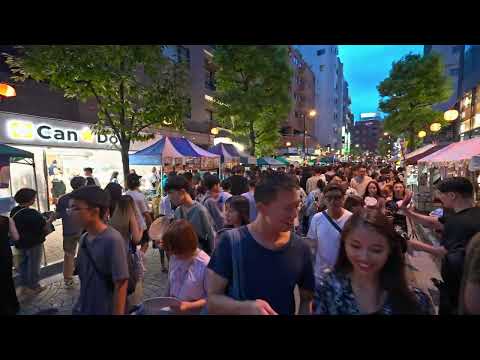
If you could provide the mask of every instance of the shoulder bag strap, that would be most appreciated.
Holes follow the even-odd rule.
[[[242,239],[241,233],[239,229],[233,229],[228,231],[230,241],[232,249],[232,297],[237,300],[244,300],[246,299],[244,287],[244,273],[243,262],[242,249],[241,245]]]
[[[28,208],[22,208],[16,212],[13,216],[11,216],[12,219],[16,218],[14,217],[16,216],[21,212],[27,209]]]
[[[106,281],[107,285],[113,288],[113,281],[111,277],[112,276],[107,276],[107,275],[100,271],[95,262],[92,255],[91,254],[87,244],[87,233],[85,233],[82,237],[82,248],[85,249],[85,252],[87,256],[95,271],[96,272]]]
[[[340,227],[328,214],[326,210],[321,213],[324,215],[324,216],[330,223],[340,234],[342,233],[342,229]]]

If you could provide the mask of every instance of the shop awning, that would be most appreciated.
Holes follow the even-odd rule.
[[[240,155],[238,151],[233,144],[222,143],[218,143],[218,144],[210,148],[209,147],[209,152],[216,154],[220,156],[222,162],[236,161],[240,161]]]
[[[240,163],[246,165],[255,165],[257,164],[256,157],[244,152],[239,152],[240,156]]]
[[[283,166],[286,165],[282,162],[274,158],[270,157],[263,157],[258,159],[257,160],[257,165],[262,166]]]
[[[133,165],[162,165],[165,158],[196,158],[200,157],[213,158],[217,158],[220,156],[209,152],[192,143],[192,142],[185,138],[168,137],[164,136],[160,140],[146,148],[139,151],[129,156],[130,164]]]
[[[469,161],[475,156],[480,155],[480,137],[453,143],[419,160],[418,163],[426,165],[430,167],[435,166],[447,166],[453,164],[459,164],[468,165]]]
[[[277,156],[279,157],[276,157],[276,161],[277,160],[281,162],[285,165],[289,165],[290,163],[287,159],[281,156]]]
[[[443,143],[445,144],[428,144],[405,155],[405,165],[416,165],[418,161],[419,160],[449,145],[448,143]]]
[[[0,144],[0,157],[7,158],[8,158],[13,161],[16,161],[28,158],[28,159],[32,159],[34,158],[34,154],[24,150],[9,146],[4,144]]]

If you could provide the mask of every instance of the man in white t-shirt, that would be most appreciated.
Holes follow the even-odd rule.
[[[148,228],[152,222],[152,218],[144,195],[139,189],[140,185],[140,180],[141,176],[134,174],[129,174],[127,177],[127,187],[129,190],[125,192],[125,195],[131,196],[135,204],[136,212],[136,217],[139,225],[143,232],[143,235],[140,243],[141,245],[141,249],[145,254],[148,249],[149,237],[148,232]]]
[[[345,197],[345,191],[342,186],[335,184],[331,184],[326,187],[324,193],[324,201],[327,206],[327,210],[316,214],[312,219],[307,237],[316,242],[316,254],[314,267],[315,275],[315,279],[317,283],[321,280],[328,271],[333,269],[338,257],[340,246],[341,231],[352,213],[343,208]]]
[[[351,187],[356,190],[359,196],[363,197],[365,193],[367,186],[372,180],[372,178],[366,175],[367,171],[366,167],[364,165],[360,165],[358,168],[358,176],[353,177],[350,184]]]
[[[322,180],[326,185],[326,178],[324,174],[322,174],[322,169],[319,167],[315,167],[314,170],[314,175],[307,180],[306,185],[306,192],[308,195],[312,191],[316,189],[317,187],[318,180]]]

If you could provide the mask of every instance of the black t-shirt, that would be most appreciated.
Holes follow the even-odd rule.
[[[458,299],[465,258],[466,249],[470,240],[476,233],[480,232],[480,208],[474,207],[449,215],[439,218],[439,220],[444,226],[443,236],[441,243],[448,252],[443,261],[441,271],[442,278],[447,286],[451,299],[452,304],[455,306]]]
[[[460,251],[464,251],[470,239],[478,232],[480,232],[480,207],[472,207],[453,214],[439,218],[439,220],[444,226],[444,234],[441,243],[446,248],[449,253]]]
[[[18,206],[11,210],[10,215],[14,220],[17,229],[19,233],[20,238],[15,246],[20,249],[26,249],[31,248],[44,242],[45,241],[44,228],[46,224],[46,220],[44,218],[38,211],[34,209]]]
[[[283,248],[274,251],[265,248],[256,242],[246,226],[239,229],[242,233],[242,248],[245,285],[245,294],[248,300],[263,299],[279,314],[290,315],[295,314],[294,289],[296,285],[305,290],[314,291],[314,275],[310,249],[307,244],[294,236]],[[226,279],[231,283],[232,279],[232,250],[228,232],[222,232],[219,238],[218,244],[210,260],[208,267],[216,273]]]
[[[0,263],[1,263],[7,259],[12,257],[12,254],[9,241],[9,221],[8,217],[0,216]]]
[[[249,191],[248,181],[245,177],[238,175],[232,175],[229,179],[229,180],[231,184],[231,189],[230,193],[235,196],[240,195]]]

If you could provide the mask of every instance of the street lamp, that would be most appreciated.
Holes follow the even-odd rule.
[[[291,145],[291,142],[286,142],[285,146],[286,145],[288,147],[292,146]]]
[[[447,121],[453,121],[457,119],[459,115],[459,112],[457,110],[453,109],[449,110],[444,113],[444,119]]]
[[[0,99],[7,98],[15,97],[16,96],[16,92],[14,88],[11,86],[5,83],[0,83]]]
[[[306,141],[306,136],[307,132],[306,127],[306,117],[304,113],[303,116],[304,127],[303,136],[303,145],[304,161],[305,163],[306,157],[306,148],[307,150]],[[315,109],[311,109],[308,114],[310,118],[314,118],[315,117],[317,113]]]

